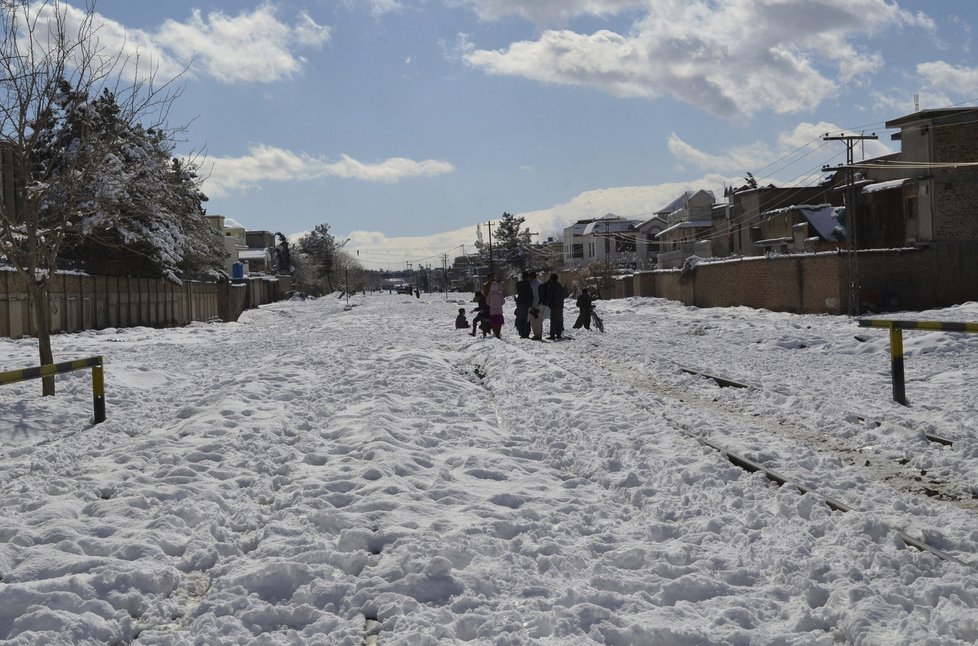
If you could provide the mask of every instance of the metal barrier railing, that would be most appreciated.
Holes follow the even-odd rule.
[[[91,367],[92,371],[94,414],[94,423],[98,424],[106,420],[105,409],[103,363],[102,355],[89,358],[10,371],[0,372],[0,385],[12,383],[55,375]]]
[[[908,405],[905,392],[905,384],[902,329],[911,329],[955,332],[978,333],[978,323],[931,321],[917,321],[874,319],[858,319],[858,324],[863,327],[889,328],[890,336],[891,366],[892,396],[894,400],[903,405]]]

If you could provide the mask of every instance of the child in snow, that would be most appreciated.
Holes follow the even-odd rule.
[[[459,308],[457,317],[455,323],[455,329],[467,329],[469,325],[468,321],[466,317],[466,312],[465,308]]]

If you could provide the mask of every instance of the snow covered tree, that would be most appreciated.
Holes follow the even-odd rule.
[[[104,90],[102,95],[90,101],[81,96],[78,105],[66,111],[64,129],[74,131],[85,126],[115,144],[101,166],[93,174],[93,183],[81,189],[93,206],[93,212],[81,218],[81,226],[69,231],[60,256],[98,273],[162,277],[179,284],[185,274],[216,274],[223,265],[224,251],[220,233],[206,221],[203,204],[208,198],[202,193],[194,162],[172,158],[170,140],[161,129],[146,129],[121,119],[115,95]],[[59,163],[60,148],[55,147],[38,151],[38,156],[53,163]],[[74,123],[80,114],[92,114],[81,127]]]
[[[140,120],[155,117],[161,122],[177,94],[168,83],[158,88],[151,79],[140,78],[137,61],[128,60],[118,52],[106,51],[100,44],[93,2],[81,11],[60,1],[4,0],[0,3],[0,152],[3,192],[0,202],[0,259],[12,265],[24,278],[35,310],[40,360],[43,365],[53,363],[50,335],[50,282],[66,240],[83,236],[99,218],[109,219],[119,213],[107,207],[121,186],[120,182],[104,183],[113,168],[121,168],[120,145],[127,137],[127,126],[137,129]],[[43,379],[43,394],[54,395],[54,378]],[[111,122],[115,125],[107,132],[98,126]],[[113,101],[100,101],[106,90]],[[144,130],[157,133],[156,122]]]
[[[487,264],[490,264],[489,246],[487,244],[482,233],[481,224],[477,224],[476,229],[476,239],[474,245],[480,259]]]
[[[297,245],[300,252],[307,257],[318,279],[324,281],[330,293],[334,290],[334,277],[339,252],[345,245],[347,241],[337,242],[335,238],[330,232],[330,226],[326,224],[319,224],[310,232],[300,238]]]
[[[280,231],[275,234],[278,241],[274,249],[273,263],[275,269],[278,274],[292,274],[294,270],[290,245],[287,239]]]
[[[501,263],[503,267],[498,269],[510,269],[507,273],[516,274],[528,268],[529,264],[530,250],[532,246],[531,235],[528,229],[520,229],[526,219],[504,212],[502,216],[492,233],[492,258]],[[483,243],[480,234],[475,244],[480,253],[488,257],[488,245]]]

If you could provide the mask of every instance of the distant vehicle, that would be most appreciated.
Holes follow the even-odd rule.
[[[409,295],[413,294],[413,289],[411,285],[407,284],[399,284],[395,286],[395,291],[399,294],[405,294]]]

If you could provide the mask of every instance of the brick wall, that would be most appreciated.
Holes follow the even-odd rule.
[[[863,311],[881,311],[905,309],[925,309],[937,306],[940,300],[934,289],[935,283],[933,262],[935,257],[934,249],[920,250],[903,249],[899,250],[880,250],[860,252],[857,256],[857,275],[860,288],[860,299]]]
[[[849,255],[844,252],[812,255],[792,255],[768,258],[748,258],[725,262],[698,265],[693,273],[682,276],[677,269],[636,273],[633,280],[634,295],[666,298],[701,307],[745,306],[786,312],[842,314],[848,311],[849,291]],[[882,250],[858,252],[855,263],[862,311],[912,310],[943,306],[978,299],[978,267],[974,261],[978,254],[978,244],[954,243],[919,250],[909,249]]]
[[[934,278],[928,286],[936,297],[936,302],[943,304],[959,303],[969,301],[978,301],[978,240],[935,242],[931,247],[932,256],[931,268]]]
[[[936,171],[934,177],[934,210],[936,214],[934,236],[936,240],[978,240],[978,174],[970,166],[956,169],[949,168]],[[961,123],[951,127],[935,127],[930,130],[933,137],[934,160],[939,163],[956,162],[971,162],[978,147],[978,123]]]
[[[738,262],[701,265],[696,268],[696,284],[695,305],[702,307],[734,306],[741,305],[772,310],[802,313],[840,312],[847,303],[840,299],[842,283],[838,253],[813,256],[791,256],[745,259]]]

